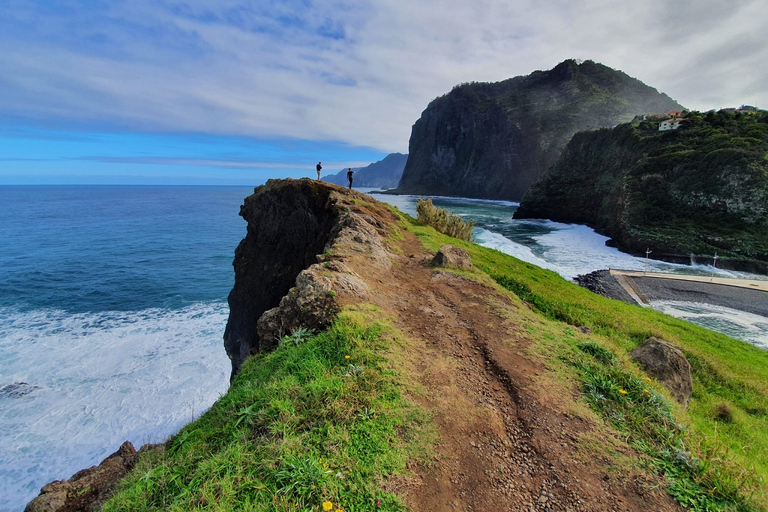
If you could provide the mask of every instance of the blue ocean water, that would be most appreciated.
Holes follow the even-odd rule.
[[[235,248],[245,234],[245,223],[238,215],[243,198],[253,192],[250,187],[10,186],[0,188],[0,455],[0,511],[21,510],[46,482],[71,476],[75,471],[99,462],[127,439],[138,445],[162,440],[209,407],[228,388],[229,364],[221,342],[228,312],[226,298],[233,284],[232,260]]]

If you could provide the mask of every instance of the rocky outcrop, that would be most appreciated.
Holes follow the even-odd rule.
[[[687,408],[692,395],[692,389],[691,366],[687,359],[680,349],[669,343],[651,336],[630,352],[630,356],[637,361],[646,373],[663,383],[669,390],[672,395],[682,406]]]
[[[370,196],[320,181],[303,179],[299,180],[270,180],[245,199],[240,214],[248,223],[246,236],[237,247],[234,260],[235,284],[228,297],[230,312],[224,336],[225,347],[232,364],[232,378],[248,355],[274,348],[282,337],[300,328],[321,329],[327,326],[340,304],[366,298],[368,287],[344,262],[349,259],[362,258],[372,268],[387,269],[392,265],[385,241],[393,223],[384,223],[379,219],[394,219],[392,213],[380,203],[374,204]]]
[[[40,495],[29,503],[25,508],[25,512],[88,512],[100,510],[102,504],[113,494],[115,486],[133,467],[138,459],[138,453],[130,442],[126,441],[117,452],[113,453],[98,465],[75,473],[69,480],[57,480],[45,485],[41,490]]]
[[[398,193],[430,194],[499,199],[520,200],[531,184],[555,162],[571,137],[578,131],[611,126],[631,120],[636,114],[682,110],[681,106],[667,96],[623,73],[591,61],[579,62],[568,60],[548,71],[541,71],[495,83],[470,83],[457,86],[449,93],[432,101],[413,126],[409,144],[408,161],[397,189]]]
[[[587,274],[579,275],[574,278],[575,283],[595,293],[612,299],[619,300],[632,304],[638,304],[611,274],[609,270],[598,270]]]
[[[712,263],[716,254],[718,267],[768,274],[768,112],[757,111],[749,114],[723,111],[706,113],[688,112],[681,129],[660,133],[657,123],[647,121],[575,134],[559,159],[527,192],[515,214],[514,218],[545,218],[559,222],[585,224],[610,237],[612,245],[628,253],[645,254],[646,249],[651,249],[650,257],[678,263]]]
[[[451,268],[468,269],[472,267],[471,259],[468,253],[462,249],[451,245],[442,245],[432,260],[434,266]]]

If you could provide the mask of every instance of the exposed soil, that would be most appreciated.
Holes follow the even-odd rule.
[[[490,287],[429,265],[431,257],[412,233],[405,233],[398,261],[385,273],[354,257],[347,263],[377,291],[370,298],[395,320],[397,326],[412,342],[410,347],[412,367],[424,392],[413,397],[431,412],[439,429],[438,464],[413,469],[415,477],[386,483],[387,487],[403,495],[414,511],[643,511],[683,510],[664,491],[661,479],[640,470],[627,472],[626,464],[618,465],[616,459],[637,456],[623,442],[605,434],[606,430],[592,419],[573,413],[573,403],[580,393],[575,386],[564,396],[539,377],[548,371],[543,363],[525,353],[531,341],[514,319],[520,305]]]

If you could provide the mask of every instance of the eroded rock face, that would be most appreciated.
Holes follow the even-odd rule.
[[[409,156],[397,190],[402,193],[460,196],[519,201],[534,181],[555,162],[571,137],[579,131],[611,126],[630,120],[638,113],[684,110],[676,101],[624,73],[591,61],[579,62],[568,60],[547,71],[538,71],[499,82],[462,84],[430,103],[413,126],[409,143]]]
[[[68,480],[57,480],[45,485],[41,490],[40,495],[29,503],[25,508],[25,512],[87,512],[99,510],[102,504],[113,494],[115,485],[120,480],[132,469],[138,459],[138,453],[130,442],[127,441],[120,446],[119,450],[108,457],[97,466],[82,470],[76,473]]]
[[[451,245],[442,245],[432,260],[433,265],[442,267],[468,269],[472,267],[471,259],[468,253],[462,249]]]
[[[392,264],[384,240],[391,228],[379,219],[387,210],[377,211],[375,215],[368,210],[369,197],[352,190],[315,180],[297,180],[270,180],[245,199],[240,214],[248,223],[247,235],[236,249],[234,262],[235,284],[229,296],[230,314],[224,336],[225,347],[232,364],[232,378],[248,355],[275,348],[282,336],[289,334],[298,328],[323,329],[331,322],[341,300],[364,300],[369,288],[344,262],[349,259],[364,258],[366,266],[388,270]]]
[[[682,405],[687,408],[692,395],[691,367],[685,356],[680,349],[673,345],[652,336],[630,352],[630,356],[639,363],[646,373],[660,381],[667,387],[674,398]]]

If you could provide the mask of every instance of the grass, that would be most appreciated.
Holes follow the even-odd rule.
[[[398,511],[407,509],[395,492],[381,491],[408,474],[410,465],[431,462],[437,431],[427,412],[405,398],[420,393],[404,359],[404,347],[398,334],[369,306],[343,310],[331,328],[321,333],[300,330],[282,340],[275,352],[249,357],[231,388],[209,411],[163,444],[143,453],[137,466],[103,510],[111,511],[188,510],[309,511]],[[458,272],[495,287],[518,302],[530,305],[506,312],[531,343],[527,350],[551,370],[538,377],[543,385],[581,390],[581,399],[561,406],[602,417],[603,426],[636,449],[646,470],[665,475],[668,493],[691,510],[767,510],[768,454],[768,354],[749,345],[660,313],[597,296],[548,271],[495,251],[449,237],[400,213],[399,227],[414,232],[431,251],[448,242],[468,251],[476,269]],[[627,356],[629,351],[651,335],[681,347],[692,364],[694,394],[687,412],[674,405],[661,384],[649,381]],[[614,460],[617,468],[626,463],[628,472],[637,471],[637,459]],[[589,327],[588,335],[574,327]]]
[[[416,207],[419,222],[431,226],[439,232],[458,239],[468,241],[472,241],[473,237],[472,233],[475,225],[474,221],[469,222],[465,221],[458,216],[442,208],[434,206],[431,199],[427,199],[419,198]]]
[[[530,306],[545,324],[528,323],[525,327],[533,345],[532,350],[552,369],[570,376],[582,389],[583,397],[608,425],[616,429],[647,457],[652,468],[667,476],[669,493],[683,505],[694,510],[768,510],[768,404],[768,353],[748,344],[652,310],[601,297],[565,280],[555,273],[521,261],[494,250],[448,238],[427,226],[412,222],[409,227],[429,249],[435,251],[443,244],[450,243],[468,251],[475,267]],[[686,412],[660,397],[669,395],[663,387],[650,388],[648,398],[639,386],[644,377],[627,355],[631,350],[653,335],[681,348],[691,363],[694,387],[692,400]],[[564,370],[556,363],[576,353],[592,361],[591,365],[580,367],[568,364]],[[611,397],[610,407],[594,398],[597,389]],[[589,328],[590,335],[571,336],[572,326]],[[644,420],[650,419],[653,430],[645,430]],[[579,337],[587,340],[582,348],[577,347]],[[626,405],[643,406],[631,411],[624,409]],[[659,410],[648,410],[649,403]]]
[[[316,334],[303,329],[285,338],[274,352],[249,358],[227,394],[199,419],[188,425],[162,445],[143,454],[135,470],[121,483],[120,490],[104,507],[105,511],[193,510],[315,511],[328,502],[334,511],[399,511],[405,508],[398,496],[380,490],[383,480],[405,473],[407,460],[427,461],[435,434],[427,414],[404,398],[407,379],[393,363],[398,347],[395,333],[372,312],[346,310],[328,331]]]

